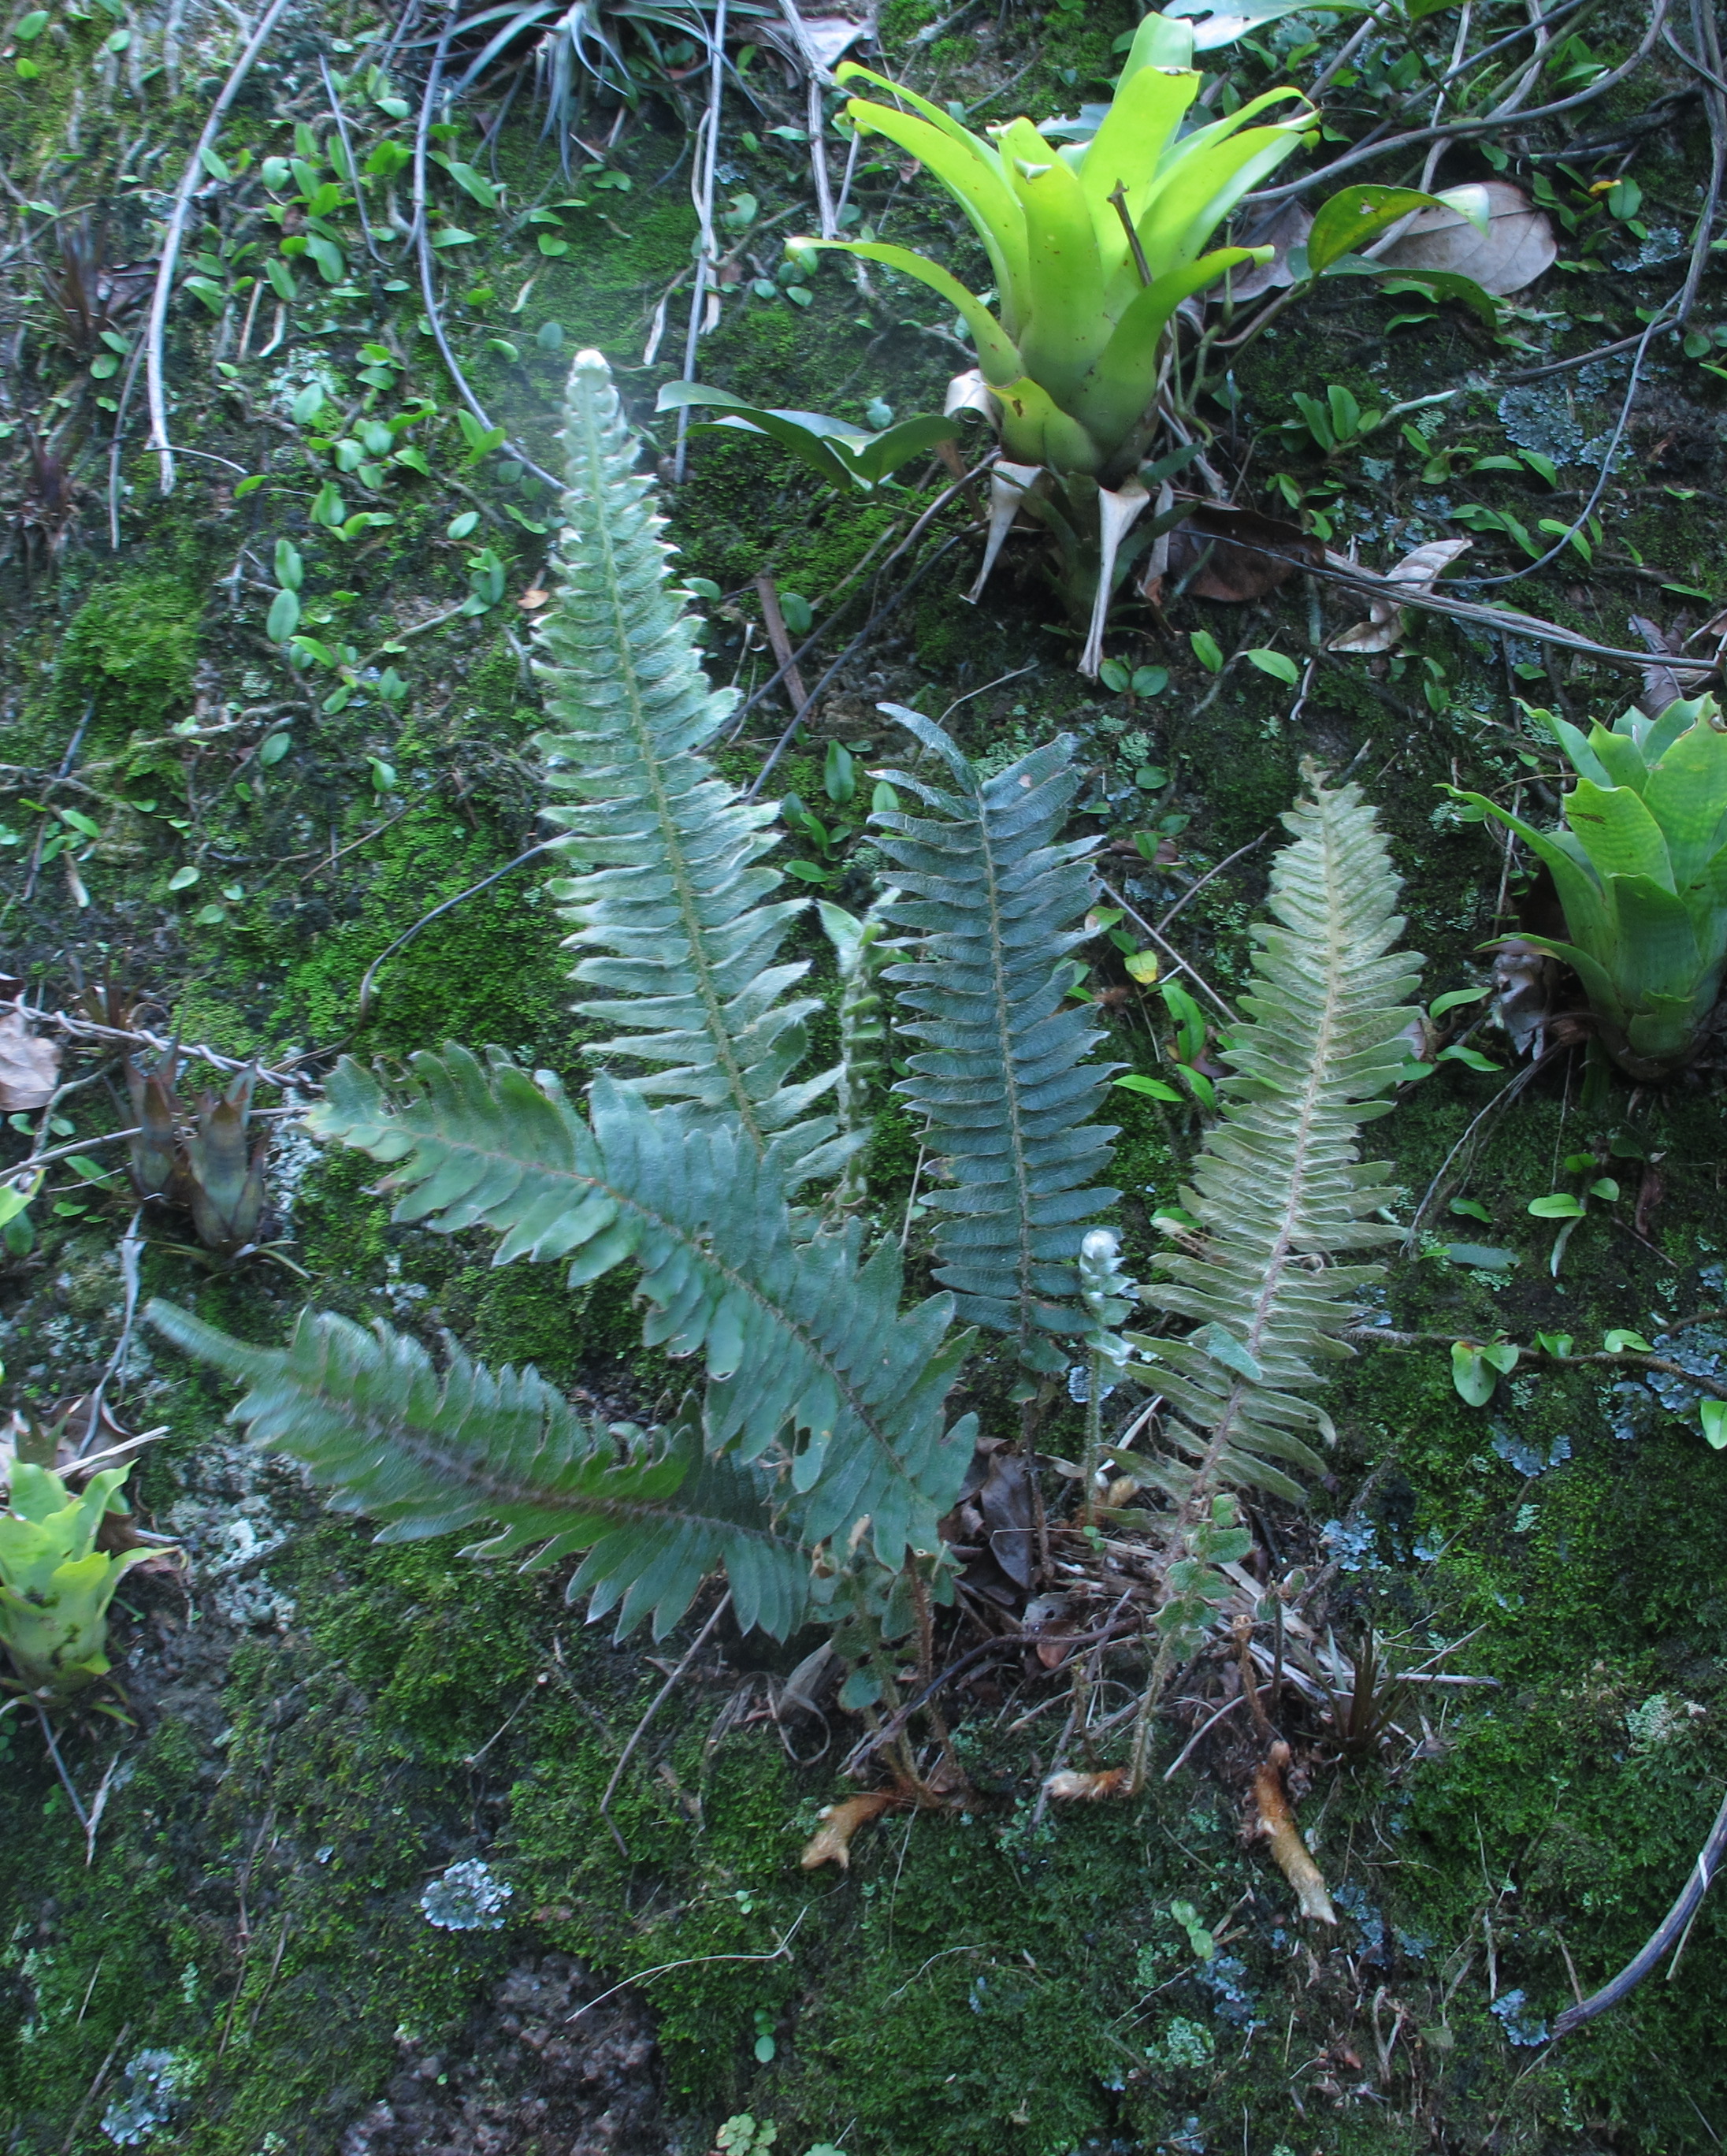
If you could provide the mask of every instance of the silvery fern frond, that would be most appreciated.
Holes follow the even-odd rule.
[[[1156,1479],[1183,1506],[1207,1503],[1219,1487],[1257,1486],[1294,1499],[1299,1486],[1277,1461],[1312,1473],[1321,1463],[1299,1432],[1330,1427],[1310,1394],[1323,1380],[1316,1363],[1352,1353],[1340,1337],[1377,1264],[1330,1265],[1330,1255],[1395,1239],[1398,1230],[1372,1217],[1387,1202],[1386,1165],[1357,1159],[1358,1126],[1388,1111],[1385,1096],[1409,1055],[1405,1034],[1417,1014],[1403,1004],[1418,982],[1419,957],[1392,949],[1403,927],[1386,844],[1358,788],[1317,784],[1283,819],[1295,836],[1272,865],[1268,923],[1257,924],[1253,988],[1241,1001],[1249,1019],[1224,1052],[1232,1073],[1219,1085],[1220,1116],[1207,1135],[1185,1199],[1199,1220],[1204,1255],[1172,1253],[1158,1260],[1169,1280],[1140,1289],[1142,1299],[1194,1322],[1185,1338],[1128,1336],[1154,1367],[1143,1373],[1176,1410],[1166,1430],[1181,1457],[1161,1463]]]
[[[1096,888],[1087,857],[1096,841],[1058,838],[1077,789],[1072,737],[1060,737],[991,778],[981,779],[950,737],[915,711],[882,706],[948,767],[951,790],[899,770],[884,776],[920,799],[932,814],[884,813],[873,820],[901,895],[884,906],[888,919],[920,937],[919,956],[886,970],[899,1004],[916,1015],[898,1029],[926,1044],[897,1088],[923,1112],[930,1150],[948,1163],[953,1185],[932,1190],[925,1201],[938,1214],[936,1278],[955,1291],[960,1316],[1016,1337],[1021,1356],[1035,1368],[1059,1370],[1066,1363],[1048,1335],[1079,1332],[1091,1322],[1079,1300],[1076,1262],[1087,1223],[1120,1194],[1092,1180],[1107,1173],[1115,1128],[1091,1122],[1117,1065],[1094,1061],[1102,1035],[1085,1007],[1066,1000],[1073,974],[1066,954],[1084,940],[1081,922]]]
[[[620,1604],[620,1636],[651,1611],[657,1638],[677,1623],[705,1575],[725,1567],[740,1623],[784,1637],[800,1622],[807,1601],[808,1554],[774,1517],[780,1497],[772,1476],[730,1459],[704,1458],[699,1434],[690,1427],[649,1434],[587,1420],[532,1368],[491,1370],[455,1349],[441,1376],[423,1346],[379,1322],[371,1333],[337,1315],[305,1314],[284,1350],[243,1344],[160,1300],[149,1306],[149,1318],[168,1338],[250,1388],[231,1413],[259,1440],[303,1460],[341,1512],[363,1512],[381,1522],[380,1543],[423,1538],[491,1520],[500,1531],[469,1553],[495,1557],[529,1551],[523,1569],[536,1568],[578,1550],[587,1553],[567,1589],[571,1598],[591,1589],[590,1614],[598,1617]]]
[[[545,813],[568,834],[557,843],[575,873],[550,886],[582,953],[573,978],[594,994],[576,1009],[619,1029],[589,1050],[653,1066],[623,1084],[734,1116],[758,1152],[772,1147],[792,1185],[837,1168],[854,1141],[833,1141],[834,1121],[811,1111],[835,1080],[833,1071],[792,1082],[808,1047],[804,1020],[818,1002],[792,994],[808,965],[777,962],[781,944],[808,900],[778,897],[782,879],[761,860],[773,846],[774,804],[746,803],[701,753],[735,706],[735,692],[710,687],[695,651],[696,624],[669,578],[662,520],[604,358],[587,350],[577,355],[567,383],[563,439],[570,483],[555,569],[557,587],[536,632],[549,725],[539,739],[556,805]]]
[[[413,1059],[415,1084],[396,1101],[351,1060],[333,1071],[310,1127],[390,1165],[397,1218],[448,1233],[484,1225],[503,1235],[495,1260],[567,1260],[571,1284],[594,1279],[627,1259],[639,1267],[644,1342],[677,1358],[702,1357],[707,1381],[701,1415],[706,1451],[751,1462],[772,1455],[784,1467],[801,1536],[811,1545],[851,1532],[866,1517],[874,1553],[891,1568],[909,1548],[935,1548],[936,1521],[953,1503],[973,1449],[973,1419],[945,1428],[942,1406],[971,1336],[948,1337],[952,1298],[942,1294],[902,1312],[899,1252],[889,1238],[864,1260],[860,1222],[820,1231],[792,1216],[776,1171],[731,1125],[679,1106],[655,1108],[604,1075],[593,1083],[586,1120],[558,1091],[505,1061],[487,1067],[464,1049]]]

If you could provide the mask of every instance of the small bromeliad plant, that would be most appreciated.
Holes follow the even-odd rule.
[[[126,1572],[156,1553],[148,1547],[111,1553],[95,1546],[105,1516],[129,1510],[119,1494],[130,1466],[105,1469],[90,1476],[83,1491],[74,1495],[59,1475],[39,1464],[17,1458],[9,1465],[10,1500],[0,1517],[0,1640],[23,1690],[52,1704],[84,1689],[107,1673],[110,1665],[105,1650],[109,1608]]]
[[[852,63],[838,70],[842,80],[869,82],[913,109],[853,97],[847,115],[860,131],[881,134],[919,160],[956,201],[984,246],[993,275],[997,312],[938,263],[903,247],[873,239],[830,243],[920,280],[952,304],[974,337],[981,377],[973,392],[993,416],[1002,449],[995,480],[1001,535],[1017,506],[1041,521],[1051,536],[1053,578],[1074,619],[1089,628],[1081,670],[1095,674],[1109,594],[1153,527],[1127,536],[1153,498],[1140,470],[1164,423],[1172,322],[1181,303],[1271,251],[1208,244],[1239,201],[1293,151],[1314,116],[1293,86],[1273,88],[1209,124],[1180,131],[1201,88],[1190,24],[1153,14],[1140,24],[1106,115],[1089,141],[1053,141],[1022,116],[983,138],[929,101]],[[1252,124],[1292,99],[1302,104],[1296,114]],[[980,591],[997,548],[992,547],[972,595]]]
[[[722,779],[706,752],[735,702],[706,682],[638,453],[602,358],[577,355],[564,431],[571,465],[556,595],[539,630],[549,726],[541,742],[566,875],[556,883],[602,1068],[579,1106],[551,1075],[448,1045],[393,1088],[350,1061],[333,1073],[314,1127],[385,1166],[398,1221],[497,1238],[495,1260],[559,1263],[574,1286],[633,1264],[645,1341],[689,1373],[659,1426],[595,1421],[530,1369],[490,1368],[453,1348],[441,1368],[413,1337],[308,1312],[285,1348],[244,1344],[161,1302],[152,1322],[249,1389],[234,1412],[396,1541],[494,1523],[479,1552],[541,1566],[585,1552],[569,1591],[664,1635],[710,1576],[723,1571],[740,1624],[778,1635],[824,1618],[852,1666],[842,1703],[870,1712],[894,1680],[884,1643],[929,1633],[930,1604],[951,1599],[956,1564],[939,1532],[975,1460],[976,1417],[950,1419],[946,1396],[974,1353],[1024,1407],[1077,1351],[1121,1370],[1128,1286],[1099,1231],[1113,1131],[1092,1121],[1110,1075],[1093,1007],[1072,1000],[1072,951],[1097,892],[1090,839],[1064,836],[1079,783],[1066,737],[984,777],[938,726],[900,710],[927,762],[893,782],[915,805],[879,815],[889,888],[853,937],[841,1047],[855,1067],[808,1073],[807,968],[782,949],[809,903],[768,860],[775,813]],[[1240,1552],[1227,1491],[1253,1482],[1291,1492],[1319,1413],[1310,1400],[1361,1273],[1313,1263],[1379,1234],[1380,1173],[1355,1163],[1355,1130],[1403,1064],[1393,880],[1366,803],[1314,782],[1274,874],[1273,907],[1218,1124],[1198,1170],[1203,1248],[1156,1297],[1195,1331],[1135,1342],[1181,1419],[1170,1456],[1137,1476],[1169,1505],[1144,1517],[1168,1582],[1159,1670],[1229,1589],[1215,1567]],[[934,1240],[937,1294],[903,1308],[899,1224],[874,1224],[857,1170],[864,1087],[884,1061],[874,982],[896,990],[909,1052],[899,1086],[940,1163]]]
[[[1727,737],[1713,696],[1675,701],[1653,719],[1633,707],[1607,728],[1596,722],[1587,733],[1546,711],[1534,714],[1551,730],[1576,773],[1576,784],[1562,798],[1563,825],[1545,833],[1477,793],[1456,795],[1516,833],[1551,872],[1570,935],[1566,942],[1529,935],[1519,939],[1571,967],[1583,984],[1602,1046],[1628,1075],[1644,1083],[1670,1078],[1696,1057],[1717,1002],[1727,957]]]

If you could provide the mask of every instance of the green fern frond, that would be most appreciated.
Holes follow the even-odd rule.
[[[1232,1074],[1220,1084],[1221,1116],[1207,1137],[1186,1199],[1207,1243],[1203,1255],[1171,1254],[1158,1260],[1170,1281],[1141,1289],[1142,1298],[1195,1322],[1184,1339],[1129,1336],[1157,1368],[1148,1374],[1176,1410],[1168,1434],[1186,1457],[1162,1463],[1162,1486],[1190,1508],[1222,1486],[1257,1486],[1295,1498],[1299,1486],[1275,1461],[1313,1473],[1321,1463],[1301,1433],[1329,1427],[1310,1394],[1323,1381],[1316,1363],[1351,1353],[1337,1336],[1353,1317],[1361,1289],[1380,1276],[1377,1264],[1329,1265],[1330,1255],[1395,1239],[1397,1230],[1371,1217],[1387,1201],[1386,1165],[1357,1160],[1357,1127],[1388,1110],[1383,1098],[1408,1055],[1404,1034],[1417,1014],[1402,1004],[1417,983],[1420,957],[1392,948],[1403,927],[1387,846],[1357,788],[1315,787],[1283,820],[1295,836],[1272,865],[1268,924],[1257,924],[1253,991],[1241,999],[1250,1020],[1225,1053]]]
[[[951,792],[897,770],[884,775],[935,811],[930,817],[888,812],[874,819],[903,896],[884,906],[889,920],[920,934],[921,956],[887,970],[901,1005],[921,1015],[899,1029],[927,1044],[897,1088],[923,1111],[930,1147],[950,1164],[954,1187],[930,1191],[926,1202],[939,1213],[936,1279],[955,1291],[961,1316],[1018,1337],[1022,1355],[1037,1368],[1064,1367],[1046,1335],[1080,1332],[1090,1321],[1079,1301],[1076,1262],[1086,1223],[1120,1194],[1091,1180],[1107,1173],[1115,1127],[1091,1122],[1116,1065],[1092,1062],[1102,1036],[1084,1008],[1065,1001],[1072,975],[1064,955],[1079,944],[1095,881],[1085,859],[1095,841],[1058,839],[1077,789],[1072,737],[1061,737],[992,778],[981,780],[947,734],[913,710],[882,706],[944,761],[956,782]]]
[[[590,1589],[595,1617],[620,1604],[620,1636],[652,1611],[656,1637],[672,1629],[707,1574],[725,1567],[741,1625],[784,1636],[800,1621],[807,1599],[808,1556],[773,1520],[773,1478],[730,1460],[704,1460],[695,1431],[643,1434],[587,1421],[532,1368],[491,1370],[455,1351],[441,1378],[422,1345],[378,1322],[372,1333],[331,1313],[303,1316],[286,1349],[260,1348],[238,1342],[160,1300],[146,1313],[167,1337],[250,1387],[232,1416],[250,1424],[253,1438],[302,1459],[341,1511],[361,1512],[382,1522],[378,1542],[415,1540],[495,1520],[501,1531],[467,1553],[492,1557],[530,1551],[522,1569],[538,1568],[578,1549],[588,1553],[567,1591]]]
[[[952,1299],[940,1295],[901,1312],[899,1254],[889,1238],[864,1261],[859,1222],[822,1233],[792,1219],[775,1171],[729,1123],[706,1122],[682,1106],[655,1109],[605,1076],[594,1082],[587,1122],[565,1097],[505,1061],[488,1068],[459,1046],[413,1059],[417,1085],[396,1103],[351,1060],[331,1073],[325,1102],[308,1118],[314,1130],[391,1164],[397,1218],[448,1232],[484,1225],[504,1236],[495,1259],[569,1260],[571,1284],[589,1281],[627,1259],[640,1266],[644,1342],[676,1357],[703,1356],[709,1381],[703,1409],[706,1448],[751,1462],[792,1433],[789,1475],[804,1540],[817,1543],[868,1517],[875,1553],[891,1568],[910,1548],[935,1548],[935,1521],[952,1505],[972,1451],[971,1418],[944,1430],[942,1405],[970,1338],[945,1338]]]
[[[569,834],[557,844],[578,873],[551,885],[582,957],[574,979],[603,993],[576,1009],[620,1029],[590,1050],[657,1066],[623,1082],[639,1091],[732,1114],[759,1152],[771,1146],[795,1183],[837,1169],[851,1144],[810,1110],[834,1082],[833,1072],[791,1083],[808,1049],[805,1020],[817,1000],[789,995],[808,965],[776,963],[782,939],[808,901],[776,897],[782,879],[760,860],[773,845],[774,804],[746,803],[700,753],[735,706],[735,692],[711,689],[695,653],[696,624],[665,574],[669,547],[606,361],[596,352],[580,352],[569,375],[563,435],[569,475],[554,598],[537,630],[549,725],[541,738],[549,788],[566,802],[545,813]]]

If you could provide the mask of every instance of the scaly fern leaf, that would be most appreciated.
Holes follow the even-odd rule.
[[[589,1051],[657,1066],[623,1084],[733,1115],[758,1151],[773,1147],[790,1184],[837,1169],[853,1141],[833,1141],[834,1122],[809,1115],[836,1074],[790,1082],[807,1048],[805,1019],[817,1001],[788,995],[808,965],[776,963],[781,943],[808,901],[776,897],[782,879],[760,860],[773,846],[774,803],[747,803],[700,754],[734,707],[734,692],[711,690],[694,652],[695,624],[665,576],[669,548],[605,360],[592,351],[578,353],[569,377],[563,435],[570,479],[554,595],[537,631],[550,726],[541,737],[551,790],[566,802],[545,812],[568,834],[559,846],[578,872],[551,886],[582,956],[573,978],[603,994],[576,1008],[620,1029]]]
[[[1141,1289],[1142,1298],[1195,1322],[1184,1339],[1128,1336],[1156,1367],[1145,1373],[1177,1411],[1168,1433],[1185,1457],[1163,1463],[1157,1480],[1190,1512],[1221,1486],[1255,1485],[1295,1498],[1299,1487],[1277,1460],[1313,1473],[1321,1463],[1299,1432],[1330,1427],[1309,1394],[1322,1381],[1316,1361],[1352,1353],[1336,1336],[1352,1318],[1361,1289],[1380,1275],[1377,1264],[1327,1265],[1330,1255],[1394,1239],[1398,1230],[1370,1217],[1386,1202],[1386,1165],[1358,1162],[1357,1127],[1388,1110],[1383,1099],[1408,1053],[1403,1036],[1416,1014],[1401,1003],[1417,985],[1420,957],[1391,949],[1403,927],[1386,844],[1355,786],[1330,790],[1319,785],[1283,819],[1295,838],[1272,865],[1269,924],[1256,924],[1253,990],[1241,1001],[1250,1019],[1225,1054],[1232,1074],[1220,1084],[1221,1116],[1207,1137],[1186,1201],[1201,1223],[1205,1253],[1161,1257],[1168,1281]]]
[[[648,1434],[588,1422],[532,1368],[491,1370],[455,1351],[441,1378],[423,1346],[379,1322],[372,1333],[332,1314],[304,1315],[285,1350],[239,1342],[160,1300],[146,1313],[162,1334],[251,1389],[232,1412],[258,1440],[304,1460],[341,1511],[363,1512],[381,1522],[380,1543],[421,1538],[495,1520],[501,1532],[468,1553],[490,1556],[531,1550],[523,1569],[538,1568],[578,1549],[588,1554],[568,1587],[571,1598],[589,1588],[595,1617],[620,1604],[619,1636],[651,1611],[657,1638],[677,1623],[705,1575],[724,1565],[741,1624],[785,1637],[801,1620],[807,1598],[808,1554],[773,1520],[773,1478],[730,1460],[705,1460],[694,1430]]]
[[[392,1164],[397,1218],[448,1232],[484,1225],[504,1235],[495,1260],[569,1259],[571,1284],[591,1280],[628,1258],[640,1266],[645,1341],[674,1357],[704,1356],[708,1381],[703,1414],[707,1450],[754,1461],[792,1433],[789,1476],[807,1543],[849,1532],[866,1515],[877,1556],[893,1568],[908,1548],[935,1548],[935,1522],[954,1502],[973,1446],[971,1417],[945,1431],[941,1408],[970,1337],[945,1339],[952,1299],[940,1295],[901,1313],[899,1255],[889,1239],[864,1262],[858,1221],[828,1233],[794,1228],[776,1174],[731,1125],[707,1122],[683,1107],[654,1108],[604,1076],[591,1089],[591,1124],[558,1092],[504,1061],[486,1068],[464,1049],[413,1059],[417,1086],[397,1103],[351,1060],[331,1074],[325,1102],[308,1117],[313,1129]]]
[[[1058,839],[1077,789],[1072,737],[1062,737],[984,780],[942,729],[904,706],[882,706],[947,765],[956,783],[949,792],[898,770],[884,776],[925,802],[932,816],[886,813],[874,819],[904,896],[882,909],[895,924],[920,932],[921,956],[887,970],[902,1005],[920,1015],[899,1029],[927,1043],[898,1087],[923,1111],[931,1147],[950,1163],[955,1187],[932,1190],[925,1201],[943,1216],[936,1229],[937,1279],[956,1291],[960,1315],[1017,1337],[1022,1357],[1038,1368],[1060,1370],[1066,1361],[1043,1335],[1079,1332],[1091,1322],[1079,1300],[1076,1262],[1086,1223],[1120,1194],[1090,1181],[1107,1171],[1115,1128],[1091,1122],[1116,1065],[1093,1062],[1101,1034],[1084,1008],[1065,1002],[1071,976],[1064,955],[1084,939],[1079,927],[1095,888],[1086,858],[1095,841]]]

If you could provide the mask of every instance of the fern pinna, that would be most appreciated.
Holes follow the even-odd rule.
[[[951,788],[898,769],[883,775],[925,803],[930,815],[885,812],[872,819],[901,892],[883,906],[888,919],[922,938],[917,957],[885,969],[899,1004],[914,1014],[898,1030],[925,1044],[897,1088],[921,1111],[931,1148],[946,1162],[952,1185],[930,1189],[926,1202],[938,1214],[936,1278],[955,1291],[961,1315],[1015,1337],[1021,1358],[1035,1369],[1059,1373],[1067,1360],[1048,1336],[1079,1332],[1089,1324],[1075,1267],[1086,1224],[1120,1195],[1092,1179],[1107,1173],[1115,1128],[1091,1122],[1118,1065],[1094,1061],[1102,1037],[1086,1006],[1068,1000],[1074,971],[1065,955],[1086,940],[1082,921],[1096,890],[1088,858],[1097,840],[1060,839],[1078,788],[1074,738],[1063,735],[989,778],[981,778],[941,728],[904,706],[882,706],[947,767]]]

